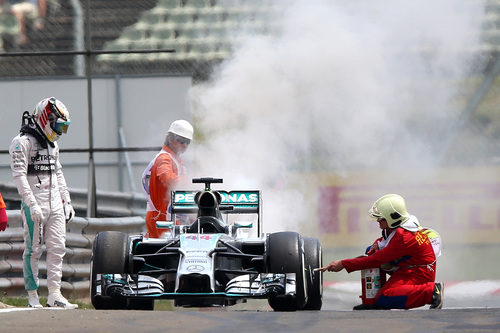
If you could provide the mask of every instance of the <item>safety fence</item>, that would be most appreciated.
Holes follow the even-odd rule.
[[[97,198],[98,202],[97,209],[97,217],[104,217],[145,216],[145,212],[147,199],[145,195],[141,193],[129,192],[125,192],[97,191]],[[8,208],[14,210],[19,208],[21,199],[18,193],[16,186],[12,184],[4,184],[0,183],[0,192]],[[87,190],[81,189],[69,188],[73,207],[79,216],[84,216],[87,209],[88,201],[88,194]]]
[[[111,230],[134,234],[138,234],[144,230],[145,224],[144,217],[140,216],[133,217],[91,218],[76,217],[67,225],[66,244],[66,253],[63,263],[63,273],[62,290],[64,294],[76,298],[87,297],[89,288],[90,262],[93,241],[96,234],[101,231]],[[23,229],[20,211],[8,210],[9,225],[4,232],[0,232],[0,288],[5,296],[13,296],[24,295],[23,263],[22,256],[24,248],[23,239]],[[46,296],[46,278],[45,245],[44,252],[41,258],[39,267],[40,285],[39,293]]]

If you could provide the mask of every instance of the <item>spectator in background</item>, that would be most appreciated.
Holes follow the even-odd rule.
[[[6,213],[6,206],[3,200],[3,198],[1,194],[0,195],[0,231],[5,231],[8,221],[8,217]]]
[[[183,162],[179,155],[185,152],[193,137],[193,127],[187,120],[176,120],[170,126],[165,139],[162,149],[149,164],[143,173],[142,180],[143,187],[148,197],[146,213],[146,226],[150,237],[155,238],[161,237],[163,232],[156,228],[156,222],[170,220],[170,215],[168,211],[170,200],[170,193],[180,178],[185,172]]]
[[[17,45],[23,45],[27,43],[28,39],[27,32],[28,22],[33,22],[33,28],[37,30],[43,29],[47,10],[47,5],[46,0],[8,0],[12,14],[16,17],[19,23],[20,33],[17,39]]]
[[[41,308],[37,291],[39,287],[38,268],[39,259],[42,253],[44,242],[46,247],[47,286],[48,290],[47,306],[69,309],[76,309],[78,305],[69,303],[60,291],[62,278],[63,258],[65,254],[66,224],[72,220],[75,214],[59,159],[59,148],[56,141],[62,134],[67,132],[70,123],[69,112],[63,103],[54,97],[42,99],[36,106],[31,116],[27,111],[23,115],[23,124],[19,134],[13,139],[10,147],[11,165],[14,182],[22,199],[21,206],[21,214],[23,222],[24,234],[23,271],[25,287],[28,293],[28,302],[30,307]]]

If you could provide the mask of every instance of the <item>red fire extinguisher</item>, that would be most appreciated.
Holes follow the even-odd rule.
[[[372,268],[368,269],[361,270],[361,274],[362,294],[360,297],[362,300],[362,304],[366,305],[370,305],[375,304],[375,299],[378,293],[385,283],[386,281],[386,273],[379,268]]]

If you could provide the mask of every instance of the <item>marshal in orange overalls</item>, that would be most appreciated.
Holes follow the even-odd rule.
[[[0,231],[4,231],[6,229],[8,221],[8,217],[6,213],[6,206],[3,200],[3,198],[0,193]]]
[[[156,159],[151,169],[151,175],[149,181],[149,202],[146,213],[146,226],[150,237],[155,238],[161,237],[164,231],[160,230],[156,228],[156,221],[167,221],[167,212],[170,201],[170,193],[184,171],[183,161],[168,147],[165,145],[161,148],[164,152],[157,155]]]

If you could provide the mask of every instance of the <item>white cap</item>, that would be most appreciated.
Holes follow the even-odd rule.
[[[168,131],[169,132],[188,139],[191,140],[193,139],[193,135],[194,131],[192,126],[188,121],[184,120],[177,120],[173,122],[172,123]]]

